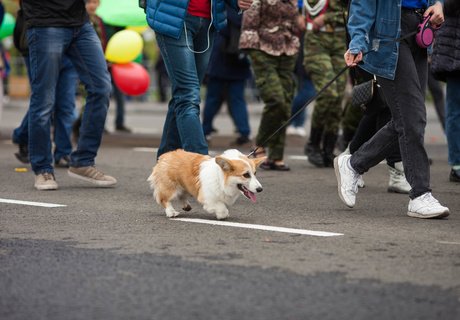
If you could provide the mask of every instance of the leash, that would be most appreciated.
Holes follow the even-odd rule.
[[[257,146],[248,154],[248,158],[254,155],[258,149],[263,148],[269,140],[273,138],[277,134],[288,125],[290,124],[292,120],[306,108],[310,104],[315,100],[328,88],[347,70],[352,67],[346,66],[340,70],[333,78],[311,98],[296,112],[283,124],[268,137],[258,146]],[[395,39],[388,39],[390,42],[379,46],[368,51],[363,53],[362,57],[374,51],[378,51],[379,47],[383,46],[387,46],[397,42],[400,42],[410,37],[415,35],[419,30],[418,28],[417,30],[409,33],[399,38]],[[380,40],[385,42],[385,39]]]

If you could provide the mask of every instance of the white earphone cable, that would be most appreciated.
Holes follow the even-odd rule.
[[[206,52],[210,47],[210,30],[212,26],[213,21],[212,2],[213,1],[210,1],[211,5],[211,19],[210,23],[208,27],[207,34],[207,48],[201,51],[196,51],[191,48],[189,43],[188,39],[186,23],[184,20],[184,30],[185,34],[186,42],[187,47],[191,52],[200,54]]]

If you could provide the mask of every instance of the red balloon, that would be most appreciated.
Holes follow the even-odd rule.
[[[125,64],[113,64],[111,70],[113,79],[115,84],[120,90],[124,94],[133,96],[145,94],[147,91],[149,86],[150,80],[149,74],[143,66],[135,62],[130,62]]]

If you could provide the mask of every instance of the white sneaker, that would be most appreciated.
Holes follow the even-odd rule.
[[[297,127],[296,129],[295,127],[296,133],[297,135],[301,137],[305,137],[307,136],[307,132],[306,132],[305,128],[301,127]]]
[[[338,183],[338,194],[341,199],[347,206],[351,208],[355,206],[356,195],[358,191],[357,183],[360,175],[356,171],[352,169],[349,162],[350,162],[351,155],[344,155],[342,154],[334,159],[334,168]]]
[[[362,176],[363,175],[359,175],[357,185],[359,188],[363,188],[365,187],[365,183]]]
[[[363,176],[361,175],[359,175],[357,185],[359,188],[363,188],[365,187],[365,183],[363,179]],[[349,144],[347,147],[340,155],[350,155]]]
[[[403,162],[398,162],[394,164],[395,168],[388,166],[389,174],[389,183],[387,191],[390,192],[407,194],[410,192],[411,188],[410,184],[407,181],[404,172]]]
[[[427,192],[422,195],[414,199],[411,199],[409,202],[407,215],[411,217],[420,218],[438,218],[447,217],[449,214],[449,209],[441,205],[437,199],[432,196],[431,192]]]
[[[297,133],[297,131],[295,127],[291,125],[287,127],[286,130],[286,135],[296,135]]]

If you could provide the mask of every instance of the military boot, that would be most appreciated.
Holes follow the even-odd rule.
[[[324,167],[324,162],[323,157],[320,146],[321,141],[322,137],[322,132],[323,130],[319,128],[313,128],[312,126],[311,130],[309,140],[307,144],[305,146],[304,151],[308,158],[309,162],[317,167]]]
[[[327,167],[333,167],[333,161],[335,157],[334,152],[335,147],[337,140],[337,134],[333,133],[327,133],[324,135],[323,144],[323,151],[322,153],[324,166]]]

